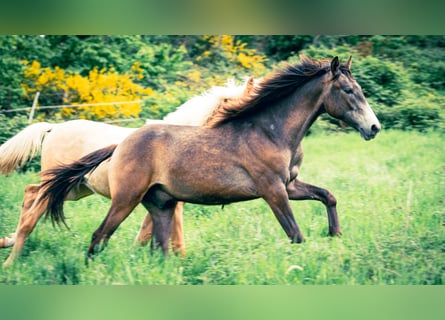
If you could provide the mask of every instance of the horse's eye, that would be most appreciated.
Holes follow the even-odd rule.
[[[348,88],[343,89],[346,94],[352,94],[353,92],[352,88],[346,87]]]

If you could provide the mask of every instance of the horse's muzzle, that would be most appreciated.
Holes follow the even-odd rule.
[[[365,129],[361,128],[359,130],[360,134],[364,140],[368,141],[375,138],[378,133],[380,132],[381,128],[380,122],[376,124],[373,124],[369,129]]]

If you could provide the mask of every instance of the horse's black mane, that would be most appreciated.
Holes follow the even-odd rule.
[[[226,122],[231,119],[246,116],[257,111],[275,101],[285,97],[314,78],[325,74],[330,71],[330,60],[322,60],[318,61],[302,56],[301,62],[294,65],[286,65],[263,80],[250,96],[239,99],[235,105],[227,105],[219,109],[208,122],[210,127],[216,127]],[[345,64],[340,64],[340,71],[346,75],[351,76],[348,66]],[[338,74],[332,79],[335,79],[340,75]]]

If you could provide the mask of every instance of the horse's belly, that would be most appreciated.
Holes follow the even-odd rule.
[[[228,168],[220,169],[204,168],[201,166],[200,170],[185,170],[180,174],[171,174],[167,189],[176,198],[186,202],[204,204],[223,204],[254,199],[259,197],[258,193],[253,182],[243,169],[239,168]]]

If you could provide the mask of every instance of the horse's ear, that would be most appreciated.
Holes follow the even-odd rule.
[[[352,59],[352,55],[351,55],[348,60],[346,64],[348,70],[350,70],[351,63]]]
[[[339,69],[340,64],[339,61],[338,56],[336,56],[332,59],[331,64],[331,71],[333,75],[336,75]]]
[[[254,77],[250,76],[252,77],[249,77],[247,81],[247,85],[246,86],[249,91],[254,87]]]
[[[254,81],[254,77],[250,76],[246,81],[246,86],[243,93],[245,95],[249,95],[253,93],[254,89],[254,85],[255,85]]]

